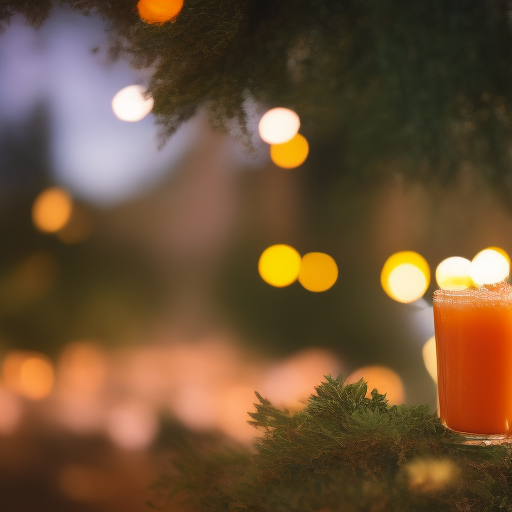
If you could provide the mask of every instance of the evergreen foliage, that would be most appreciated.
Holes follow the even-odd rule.
[[[246,108],[248,100],[256,100],[265,106],[288,106],[299,112],[306,133],[336,137],[330,154],[333,167],[345,175],[357,179],[384,174],[454,177],[462,168],[475,168],[506,193],[512,187],[511,170],[512,70],[512,34],[509,2],[504,0],[420,0],[413,2],[386,0],[187,0],[175,21],[151,26],[138,19],[135,0],[60,0],[83,12],[97,12],[110,21],[114,53],[127,52],[135,65],[155,67],[149,89],[155,100],[154,110],[166,138],[201,108],[208,108],[215,126],[236,128],[247,141]],[[1,0],[0,23],[19,11],[33,24],[41,23],[50,11],[51,0]]]
[[[498,446],[468,446],[460,444],[461,436],[444,428],[435,414],[425,406],[388,406],[385,396],[373,390],[370,398],[366,398],[367,386],[363,380],[346,386],[341,378],[326,377],[303,410],[294,414],[278,409],[258,394],[257,412],[250,414],[254,426],[263,430],[264,436],[255,442],[255,452],[229,451],[214,454],[188,450],[174,461],[173,470],[152,486],[159,506],[176,508],[177,498],[185,509],[199,512],[216,511],[292,512],[413,511],[496,511],[512,509],[512,480],[510,452],[507,448]]]

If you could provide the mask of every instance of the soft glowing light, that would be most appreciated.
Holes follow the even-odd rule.
[[[61,392],[72,395],[76,399],[77,395],[84,397],[94,397],[100,392],[105,382],[107,370],[107,363],[105,354],[98,345],[93,342],[84,341],[71,343],[65,347],[59,359],[58,370],[58,381]]]
[[[309,146],[305,137],[297,133],[294,137],[287,142],[280,144],[272,144],[270,148],[270,155],[273,163],[282,168],[289,169],[295,168],[301,165],[307,158],[309,151]]]
[[[106,428],[109,436],[115,444],[124,449],[129,450],[141,450],[147,448],[155,438],[159,428],[158,418],[153,410],[141,403],[131,402],[116,407],[109,411]]]
[[[53,233],[58,231],[64,227],[70,219],[73,207],[71,196],[65,190],[58,188],[50,188],[43,191],[35,200],[32,209],[32,218],[35,226],[41,231],[49,233]]]
[[[0,435],[10,435],[14,433],[20,423],[23,412],[18,398],[4,389],[0,387]]]
[[[262,254],[259,260],[258,268],[260,275],[264,281],[273,286],[278,287],[284,287],[289,285],[295,281],[298,277],[301,264],[301,258],[298,252],[293,248],[287,245],[275,245],[266,249]]]
[[[406,473],[409,486],[411,489],[417,492],[429,493],[452,487],[458,483],[460,479],[460,468],[451,460],[447,458],[440,459],[428,458],[418,458],[407,463],[404,467]]]
[[[54,377],[53,372],[53,366],[50,360],[44,354],[28,352],[15,351],[7,353],[3,363],[3,374],[6,387],[26,397],[34,400],[38,400],[47,396],[52,389]]]
[[[300,120],[298,115],[293,111],[285,108],[279,107],[270,110],[264,114],[259,123],[259,133],[261,138],[266,142],[270,144],[282,144],[288,142],[297,134],[300,127]]]
[[[413,302],[423,296],[429,286],[430,280],[430,270],[428,264],[424,258],[416,252],[410,251],[403,251],[392,255],[385,263],[381,273],[381,283],[384,290],[390,297],[399,302],[408,303]]]
[[[145,99],[145,88],[140,85],[131,85],[120,90],[114,97],[112,101],[112,108],[116,116],[122,121],[133,122],[140,121],[150,113],[153,107],[153,99],[150,97]]]
[[[382,366],[366,366],[354,371],[347,379],[347,383],[354,383],[358,381],[362,378],[367,382],[367,397],[370,397],[372,389],[377,389],[379,393],[383,394],[385,393],[390,404],[400,404],[404,402],[405,395],[403,382],[399,375],[389,368]]]
[[[147,23],[153,24],[160,24],[171,20],[177,16],[183,7],[183,0],[139,0],[137,6],[140,18]]]
[[[422,354],[425,366],[428,372],[434,381],[437,382],[437,367],[436,348],[435,337],[431,337],[425,344],[422,350]]]
[[[303,287],[312,292],[319,292],[326,291],[334,285],[338,276],[338,269],[335,260],[326,253],[307,253],[302,259],[298,278]]]
[[[298,352],[285,360],[270,367],[264,376],[260,389],[262,394],[278,407],[286,407],[292,410],[301,410],[304,406],[304,402],[315,391],[315,387],[324,380],[324,376],[329,374],[334,375],[340,374],[342,369],[340,360],[331,352],[323,349],[311,348]]]
[[[256,429],[247,423],[250,419],[247,412],[255,412],[255,408],[254,404],[257,400],[253,388],[245,385],[236,385],[227,388],[221,396],[219,402],[219,409],[218,426],[221,431],[236,440],[242,443],[246,443],[251,442],[257,433]]]
[[[492,247],[479,252],[473,259],[471,265],[471,276],[474,282],[480,286],[486,284],[494,284],[504,280],[510,275],[510,260],[505,252],[501,249]]]
[[[471,263],[468,259],[460,257],[451,257],[442,261],[438,266],[436,270],[436,280],[438,285],[441,289],[452,290],[463,290],[471,286],[473,283],[471,276]]]

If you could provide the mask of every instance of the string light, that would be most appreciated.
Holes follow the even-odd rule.
[[[442,261],[438,266],[436,270],[436,280],[439,287],[446,290],[463,290],[473,285],[473,281],[471,277],[471,272],[472,264],[468,259],[460,257],[451,257]]]
[[[327,290],[335,284],[338,276],[338,269],[335,260],[330,256],[323,253],[313,252],[305,255],[302,259],[298,278],[302,286],[308,290],[314,292],[322,292]]]
[[[112,99],[112,108],[114,113],[120,120],[128,122],[136,122],[141,120],[151,112],[154,103],[151,97],[145,98],[145,88],[140,85],[130,85],[120,90]]]
[[[73,208],[73,203],[69,194],[61,188],[54,187],[47,189],[40,193],[33,203],[32,212],[32,216],[33,222],[36,228],[43,232],[50,233],[55,233],[64,227],[70,219]]]
[[[279,287],[284,287],[293,283],[298,277],[301,264],[301,258],[298,252],[292,247],[287,245],[279,244],[267,248],[262,254],[259,260],[258,267],[259,272],[262,279],[272,286]]]
[[[394,254],[388,258],[383,267],[381,274],[381,283],[384,290],[390,297],[399,302],[406,303],[414,302],[423,296],[429,286],[430,280],[430,271],[427,261],[419,254],[412,251],[402,251]]]
[[[270,144],[282,144],[291,140],[297,133],[300,127],[300,120],[298,115],[293,111],[289,109],[280,107],[269,110],[264,114],[259,123],[259,132],[261,139]]]
[[[160,24],[171,20],[177,16],[183,7],[183,0],[139,0],[137,6],[140,18],[147,23],[154,24]]]
[[[294,137],[287,142],[280,144],[272,144],[270,148],[270,155],[274,164],[282,168],[289,169],[295,168],[301,165],[307,158],[309,151],[309,145],[305,137],[297,133]]]

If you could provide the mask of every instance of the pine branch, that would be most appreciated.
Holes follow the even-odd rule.
[[[155,486],[169,498],[181,496],[193,511],[313,512],[326,509],[333,511],[488,511],[511,510],[512,469],[509,451],[502,447],[470,447],[459,444],[460,436],[445,429],[435,414],[426,406],[388,406],[385,396],[373,390],[370,397],[366,397],[367,385],[363,380],[345,386],[343,379],[326,376],[326,380],[316,390],[303,410],[294,414],[278,409],[256,392],[259,403],[250,423],[263,430],[263,436],[255,442],[256,453],[241,451],[207,453],[186,451],[174,464],[173,474],[162,478]]]

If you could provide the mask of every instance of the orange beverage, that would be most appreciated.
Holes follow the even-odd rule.
[[[507,436],[512,428],[512,288],[509,284],[502,284],[458,291],[439,290],[434,293],[434,313],[437,354],[439,404],[440,417],[445,426],[456,431],[483,436]]]

